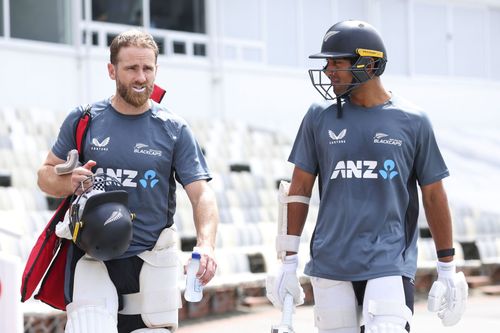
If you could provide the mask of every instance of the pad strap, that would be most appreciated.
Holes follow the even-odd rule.
[[[293,202],[302,203],[308,205],[310,202],[310,198],[305,196],[293,195],[291,196],[280,196],[279,198],[280,202],[285,204],[290,203],[295,203]]]

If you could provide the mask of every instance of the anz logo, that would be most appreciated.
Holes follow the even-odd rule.
[[[137,188],[139,183],[142,188],[146,189],[150,188],[154,188],[159,182],[156,172],[153,170],[147,170],[143,176],[139,176],[139,172],[135,170],[119,169],[115,169],[107,168],[104,172],[104,168],[98,168],[95,173],[105,173],[109,176],[116,178],[124,187],[128,187]],[[139,178],[138,183],[137,180],[138,176]]]
[[[330,179],[345,178],[349,179],[353,178],[366,179],[378,179],[380,175],[384,180],[390,180],[399,174],[396,170],[396,166],[394,160],[384,160],[382,169],[377,169],[378,165],[377,161],[362,160],[354,161],[349,160],[347,161],[339,161],[335,167]]]
[[[153,188],[156,186],[159,181],[156,177],[156,172],[153,170],[149,170],[145,172],[144,177],[144,178],[139,180],[140,183],[143,188],[149,188],[147,187]]]

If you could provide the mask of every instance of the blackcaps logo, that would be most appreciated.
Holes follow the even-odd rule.
[[[151,148],[146,144],[141,143],[137,143],[134,148],[134,153],[145,154],[145,155],[154,156],[158,156],[158,157],[162,156],[162,151],[157,149],[153,149]]]
[[[382,133],[378,132],[380,133],[376,133],[374,137],[373,142],[377,144],[386,144],[398,146],[402,146],[403,141],[399,139],[390,138],[388,134]]]

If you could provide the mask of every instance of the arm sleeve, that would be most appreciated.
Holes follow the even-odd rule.
[[[205,158],[201,149],[192,132],[188,126],[183,126],[180,131],[179,137],[175,146],[173,164],[178,181],[184,186],[185,186],[197,180],[206,179],[207,181],[211,180],[210,173]]]
[[[75,133],[78,120],[80,117],[82,112],[80,108],[76,108],[67,115],[60,128],[58,136],[51,150],[59,158],[65,160],[68,152],[73,149],[76,149]]]
[[[313,122],[313,107],[311,107],[303,119],[295,139],[288,161],[294,164],[301,169],[316,176],[318,172],[318,159],[314,129]]]
[[[428,185],[449,176],[449,172],[439,149],[430,121],[426,115],[424,114],[421,119],[421,124],[417,134],[416,153],[414,165],[418,181],[420,186]]]

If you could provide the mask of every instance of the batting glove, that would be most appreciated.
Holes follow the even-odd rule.
[[[293,296],[295,306],[303,304],[305,295],[301,286],[296,272],[298,264],[298,255],[291,255],[285,257],[280,268],[275,275],[268,276],[266,280],[266,295],[275,307],[282,308],[285,297],[287,293]]]
[[[456,324],[461,318],[465,310],[468,294],[468,286],[463,272],[456,273],[456,267],[453,261],[451,262],[442,262],[438,261],[437,266],[438,276],[438,280],[434,282],[428,296],[428,310],[432,312],[437,312],[438,316],[441,320],[444,326],[451,326]]]

